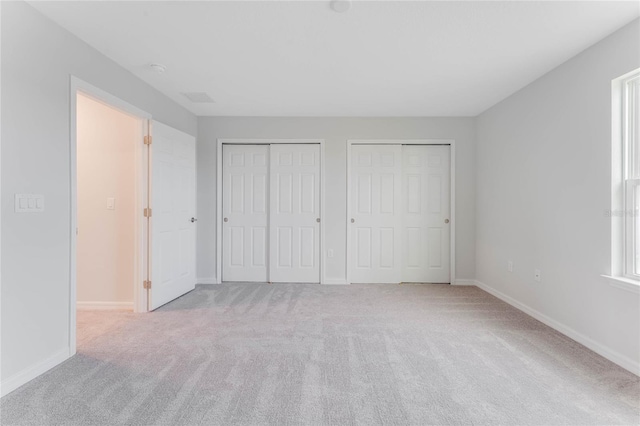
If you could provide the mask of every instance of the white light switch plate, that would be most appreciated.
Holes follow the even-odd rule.
[[[108,210],[115,210],[115,198],[107,198],[107,201],[106,206]]]
[[[44,195],[40,194],[15,194],[15,212],[19,213],[30,212],[40,212],[44,211]]]

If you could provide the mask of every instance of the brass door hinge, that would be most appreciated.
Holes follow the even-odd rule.
[[[152,215],[152,209],[150,208],[144,208],[144,217],[146,217],[150,218]]]
[[[144,136],[144,144],[147,145],[151,145],[152,143],[152,136]]]
[[[144,282],[143,280],[143,288],[146,289],[151,289],[151,283],[152,285],[151,281],[149,281],[145,280]]]

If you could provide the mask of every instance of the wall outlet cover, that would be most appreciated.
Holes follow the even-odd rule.
[[[15,213],[27,213],[40,212],[44,211],[44,195],[40,194],[15,194]]]

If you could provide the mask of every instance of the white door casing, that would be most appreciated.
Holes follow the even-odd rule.
[[[223,145],[223,249],[222,260],[224,281],[268,282],[268,249],[267,242],[269,197],[268,184],[268,169],[269,145]]]
[[[403,249],[402,282],[450,283],[450,147],[446,145],[403,145],[402,150],[403,159],[402,170],[402,211],[402,233]]]
[[[151,284],[149,306],[151,310],[155,309],[195,288],[195,248],[196,222],[191,220],[196,216],[196,173],[195,138],[161,123],[154,121],[152,125],[153,142],[150,148],[151,162],[150,204],[152,211],[150,222],[150,278]]]
[[[401,177],[402,147],[398,145],[354,145],[352,149],[351,166],[351,216],[350,221],[351,243],[351,283],[400,283],[402,262],[401,255]]]
[[[320,243],[319,239],[320,219],[320,146],[316,144],[271,144],[270,149],[270,200],[269,237],[270,257],[269,281],[274,282],[320,283]]]

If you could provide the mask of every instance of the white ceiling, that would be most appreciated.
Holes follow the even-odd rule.
[[[160,1],[52,2],[30,2],[37,9],[148,83],[198,115],[273,116],[475,116],[586,48],[639,16],[638,1],[571,2],[480,2],[472,1],[374,2],[356,1],[348,12],[339,14],[331,10],[328,1],[260,1],[172,2]],[[212,104],[196,104],[187,99],[181,92],[206,92],[216,101]],[[148,66],[152,63],[161,63],[167,66],[165,74],[158,74]]]

